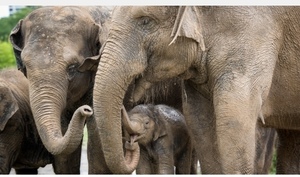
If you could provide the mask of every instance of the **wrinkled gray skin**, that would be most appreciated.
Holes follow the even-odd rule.
[[[80,173],[80,166],[81,144],[85,119],[73,120],[72,116],[75,110],[83,104],[92,105],[92,91],[96,67],[92,65],[81,67],[83,63],[93,61],[95,56],[99,55],[99,50],[103,41],[101,38],[102,24],[109,18],[110,14],[109,10],[104,7],[96,7],[57,6],[53,7],[43,7],[35,10],[19,22],[12,30],[10,36],[10,40],[13,46],[19,70],[21,70],[29,80],[29,87],[30,103],[36,126],[40,137],[47,150],[55,156],[55,173]],[[66,164],[73,164],[72,168],[65,168]]]
[[[178,110],[165,105],[154,105],[150,104],[144,105],[145,104],[136,106],[127,114],[126,110],[122,108],[122,117],[124,128],[126,143],[129,144],[133,142],[139,142],[141,156],[135,173],[139,174],[197,174],[197,161],[192,154],[194,149],[190,132],[185,122],[184,117]],[[175,166],[177,170],[173,170]]]
[[[16,69],[7,69],[0,71],[0,165],[0,174],[9,174],[12,168],[16,169],[16,174],[36,174],[38,173],[37,169],[51,163],[55,163],[53,155],[48,152],[42,143],[37,131],[34,121],[29,102],[29,83],[24,74]],[[78,108],[74,114],[72,119],[85,119],[93,114],[91,107],[86,105]],[[73,167],[70,163],[65,165]]]
[[[300,7],[258,7],[254,6],[216,7],[148,7],[115,7],[112,17],[112,22],[107,41],[103,49],[95,80],[93,101],[96,121],[98,126],[104,152],[105,160],[109,168],[116,173],[127,173],[131,170],[125,160],[122,152],[121,117],[120,112],[124,96],[128,87],[133,80],[137,83],[134,91],[132,100],[137,101],[152,84],[169,78],[180,77],[184,80],[185,93],[187,98],[184,102],[184,114],[195,138],[196,148],[203,173],[250,174],[255,172],[255,135],[257,122],[262,121],[267,126],[285,131],[278,131],[279,141],[277,173],[299,173],[300,151],[287,151],[287,149],[299,149],[297,142],[300,124],[299,118],[300,94],[300,81],[298,56],[300,56],[299,44],[300,38]],[[288,142],[280,141],[286,137],[291,137]],[[107,132],[116,132],[108,135]],[[198,152],[207,152],[202,154]]]

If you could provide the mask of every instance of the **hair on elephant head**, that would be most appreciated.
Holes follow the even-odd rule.
[[[25,74],[29,81],[29,87],[30,103],[36,126],[43,143],[49,152],[55,155],[64,154],[70,154],[70,158],[77,156],[76,159],[80,156],[80,146],[83,134],[83,128],[87,117],[74,120],[72,116],[76,109],[80,106],[86,104],[91,105],[92,100],[91,95],[94,82],[94,77],[99,59],[99,50],[103,42],[106,35],[102,29],[105,23],[110,17],[110,10],[104,7],[52,6],[54,7],[42,7],[33,11],[18,23],[11,32],[10,37],[19,69]],[[74,173],[79,173],[79,159]],[[90,108],[85,111],[92,113]]]
[[[159,138],[166,135],[167,134],[167,130],[166,129],[168,128],[164,119],[160,119],[157,111],[154,110],[154,106],[152,105],[138,105],[133,108],[129,113],[129,115],[127,115],[126,110],[122,108],[123,121],[125,128],[129,134],[130,135],[132,135],[131,140],[131,141],[135,142],[135,141],[142,145],[146,146],[148,144],[155,141]]]
[[[197,172],[196,165],[197,161],[193,155],[194,146],[193,145],[191,135],[185,122],[184,117],[178,110],[165,105],[155,105],[149,104],[145,105],[136,105],[128,114],[124,108],[122,110],[122,117],[125,136],[127,140],[124,148],[128,148],[129,144],[136,142],[140,145],[141,153],[140,159],[136,171],[137,174],[174,174],[174,167],[176,167],[176,174],[194,174]]]

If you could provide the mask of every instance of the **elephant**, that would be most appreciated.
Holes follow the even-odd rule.
[[[18,69],[23,72],[29,81],[29,96],[30,105],[38,133],[44,145],[49,152],[54,155],[55,164],[54,169],[55,173],[64,174],[80,174],[80,164],[81,146],[83,134],[83,129],[86,123],[88,128],[93,126],[93,116],[86,120],[84,119],[73,120],[72,116],[77,108],[82,105],[88,105],[92,107],[92,93],[95,75],[97,67],[92,65],[81,67],[83,63],[88,62],[98,56],[100,47],[104,43],[102,35],[102,25],[110,18],[111,10],[105,7],[73,6],[54,6],[50,7],[42,7],[33,11],[24,18],[20,20],[12,30],[9,38],[13,47]],[[88,156],[95,148],[88,147]],[[93,139],[94,134],[89,133],[89,138]],[[68,164],[72,164],[72,167],[67,168]]]
[[[254,173],[257,174],[269,174],[271,169],[274,154],[276,150],[277,142],[278,139],[276,131],[274,128],[266,127],[262,125],[257,125],[256,136],[256,149],[255,164]]]
[[[38,174],[38,167],[43,167],[46,165],[55,163],[53,155],[48,152],[44,146],[38,134],[34,121],[30,106],[29,97],[29,82],[22,72],[14,68],[12,69],[4,69],[0,71],[0,165],[0,174],[9,174],[12,168],[14,168],[17,174]],[[91,116],[93,112],[90,106],[84,105],[76,110],[72,118],[75,119],[85,119]]]
[[[122,150],[121,109],[125,93],[133,80],[136,84],[131,100],[136,103],[150,86],[159,81],[177,77],[184,80],[184,90],[186,98],[183,102],[183,114],[195,140],[196,150],[203,174],[251,174],[255,172],[256,133],[257,123],[276,129],[278,136],[278,150],[277,173],[299,173],[299,152],[291,149],[298,149],[297,136],[300,126],[297,118],[300,113],[297,109],[300,105],[300,81],[298,56],[300,56],[299,44],[300,38],[300,7],[288,6],[186,6],[119,6],[114,9],[111,18],[111,23],[107,40],[101,51],[101,57],[96,73],[93,94],[93,108],[106,163],[114,173],[130,173],[136,166],[138,162],[138,156],[125,154]]]
[[[125,148],[134,142],[138,142],[140,149],[140,159],[136,170],[136,174],[174,174],[174,166],[176,169],[176,174],[197,174],[197,159],[193,159],[193,149],[193,141],[183,115],[178,110],[163,104],[156,105],[150,104],[141,104],[136,106],[127,113],[125,108],[122,109],[123,128],[125,133]]]

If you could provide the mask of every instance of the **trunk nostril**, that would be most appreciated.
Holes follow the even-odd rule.
[[[84,116],[91,116],[93,114],[93,110],[89,107],[91,106],[85,105],[83,106],[82,107],[81,114]]]
[[[91,110],[85,108],[84,111],[89,112],[91,112]]]

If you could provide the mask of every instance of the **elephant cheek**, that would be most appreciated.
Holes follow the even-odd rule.
[[[90,86],[92,81],[91,78],[91,74],[89,73],[78,73],[75,80],[70,81],[68,89],[69,91],[67,96],[67,100],[70,101],[74,102],[79,100],[80,98],[84,96],[84,94],[88,92],[89,88],[90,89],[92,88]]]

